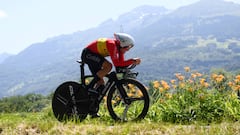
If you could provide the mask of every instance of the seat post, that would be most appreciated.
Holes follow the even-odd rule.
[[[85,86],[86,85],[85,82],[86,84],[85,79],[85,74],[84,67],[85,63],[83,62],[82,61],[80,65],[81,73],[81,83]]]
[[[83,61],[79,60],[77,61],[80,65],[80,74],[81,84],[83,84],[85,86],[86,85],[85,80],[85,74],[84,67],[85,63]]]

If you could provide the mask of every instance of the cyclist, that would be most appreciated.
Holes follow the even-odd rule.
[[[90,93],[98,93],[97,89],[102,89],[104,86],[104,82],[103,77],[107,75],[112,69],[112,64],[104,57],[110,56],[112,62],[115,67],[124,67],[128,66],[132,64],[136,64],[137,65],[141,63],[141,59],[139,58],[134,58],[126,60],[125,61],[124,56],[125,52],[129,51],[134,45],[134,38],[128,34],[124,33],[114,33],[114,37],[113,39],[109,38],[100,38],[94,41],[89,44],[83,49],[81,58],[83,62],[87,63],[88,66],[90,70],[94,77],[94,78],[89,85],[88,89]],[[90,109],[90,115],[92,115],[92,117],[99,117],[98,113],[97,115],[98,109],[98,105],[97,102],[94,106],[95,110],[94,109]]]

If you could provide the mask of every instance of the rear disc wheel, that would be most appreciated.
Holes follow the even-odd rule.
[[[55,92],[54,93],[52,101],[52,109],[55,117],[60,121],[65,121],[70,119],[75,120],[79,120],[81,121],[85,119],[86,118],[89,111],[89,99],[87,91],[82,87],[82,85],[76,82],[70,81],[66,82],[65,82],[58,86]]]

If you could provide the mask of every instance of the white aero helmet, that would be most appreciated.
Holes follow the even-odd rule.
[[[134,38],[128,34],[124,33],[114,33],[114,37],[118,40],[120,41],[120,47],[123,47],[134,46],[135,42]]]

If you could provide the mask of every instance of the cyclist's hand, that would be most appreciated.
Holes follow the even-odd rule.
[[[134,58],[134,64],[137,65],[141,63],[141,59],[139,58]]]

